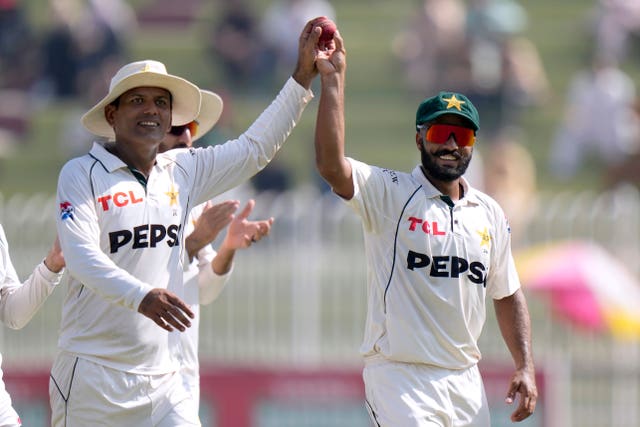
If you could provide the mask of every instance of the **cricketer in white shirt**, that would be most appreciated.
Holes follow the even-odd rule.
[[[67,162],[59,175],[57,198],[60,209],[57,226],[70,275],[67,297],[64,303],[59,341],[60,351],[52,367],[49,387],[53,426],[95,425],[98,420],[105,425],[197,426],[201,423],[191,409],[193,397],[184,386],[179,373],[180,361],[175,355],[181,348],[180,336],[174,331],[190,327],[191,310],[183,300],[184,230],[192,208],[246,181],[266,166],[287,138],[313,95],[309,89],[318,72],[315,62],[332,56],[335,50],[330,42],[319,49],[320,18],[308,22],[300,34],[298,56],[293,73],[273,102],[239,138],[208,148],[173,150],[158,154],[159,145],[172,127],[191,123],[199,114],[202,96],[199,88],[181,77],[168,74],[163,63],[151,60],[136,61],[120,68],[111,79],[108,94],[82,116],[82,123],[91,133],[110,139],[105,147],[95,142],[89,154]]]
[[[200,305],[207,305],[214,301],[220,294],[228,281],[233,269],[222,275],[216,274],[213,270],[211,262],[217,254],[209,243],[200,249],[184,273],[184,300],[191,308],[194,314],[191,327],[180,335],[183,341],[181,354],[182,360],[182,373],[185,383],[194,396],[194,400],[197,406],[199,400],[199,360],[198,356],[199,336]],[[190,214],[190,219],[185,230],[186,237],[194,231],[194,223],[200,216],[206,205],[202,204],[195,207]]]
[[[57,197],[60,208],[57,224],[70,276],[67,294],[64,302],[59,340],[59,347],[62,352],[107,368],[133,374],[160,375],[179,371],[181,362],[175,355],[181,351],[179,332],[167,332],[137,311],[141,301],[152,288],[179,290],[183,281],[183,252],[182,237],[192,208],[244,182],[267,165],[284,142],[313,95],[291,77],[273,102],[240,138],[221,145],[205,148],[172,150],[159,154],[146,184],[135,177],[124,162],[95,142],[89,154],[69,161],[60,172]],[[65,380],[59,383],[52,373],[52,394],[59,393],[65,403],[71,386],[71,367],[61,368],[67,371]]]
[[[365,250],[368,268],[368,287],[370,301],[361,353],[366,357],[381,355],[388,359],[411,363],[423,363],[451,369],[463,369],[476,364],[481,356],[477,343],[485,321],[486,296],[500,300],[521,288],[510,248],[509,226],[502,210],[494,200],[473,188],[462,178],[465,197],[455,202],[448,199],[428,181],[418,165],[411,174],[370,166],[351,159],[355,191],[354,197],[347,202],[361,217],[365,234]]]
[[[0,227],[0,319],[4,324],[13,329],[22,329],[32,318],[61,280],[64,270],[60,269],[57,273],[50,271],[43,260],[25,282],[21,283],[10,258],[9,247],[2,224]],[[14,409],[9,395],[2,380],[2,371],[0,368],[0,425],[13,427],[21,425],[19,416]],[[0,366],[2,362],[2,357],[0,353]]]
[[[317,63],[323,83],[319,102],[315,133],[316,166],[321,175],[362,220],[367,264],[367,310],[364,339],[361,349],[365,359],[363,375],[367,405],[375,425],[388,427],[457,426],[490,427],[490,416],[486,396],[477,364],[481,356],[477,343],[485,321],[485,298],[492,297],[501,332],[514,361],[515,368],[507,390],[506,403],[511,403],[520,395],[519,405],[511,415],[511,421],[520,421],[533,414],[537,397],[528,310],[511,254],[509,227],[501,208],[488,196],[472,188],[462,176],[471,160],[479,124],[479,114],[469,99],[460,93],[443,92],[422,101],[416,113],[415,146],[422,162],[410,174],[371,166],[345,156],[344,90],[346,70],[346,53],[338,34],[333,59]]]
[[[247,221],[255,203],[252,199],[238,214],[239,200],[226,199],[226,194],[218,196],[223,202],[215,204],[211,201],[197,206],[192,210],[184,233],[185,239],[185,254],[190,259],[185,259],[184,290],[184,301],[189,307],[194,315],[190,327],[181,334],[182,344],[181,351],[176,354],[182,365],[181,373],[186,388],[193,396],[193,413],[199,413],[200,391],[200,382],[198,352],[199,340],[200,306],[210,304],[219,296],[227,282],[233,269],[236,250],[247,248],[269,233],[274,218],[260,221]],[[189,148],[212,129],[220,118],[223,108],[223,99],[214,92],[201,89],[200,111],[196,119],[185,125],[173,126],[159,146],[159,152],[181,148]],[[210,245],[225,228],[227,233],[216,252]]]
[[[156,323],[136,312],[140,302],[153,287],[165,288],[171,283],[181,283],[183,274],[181,237],[192,208],[244,182],[264,167],[275,154],[291,131],[311,97],[310,93],[290,78],[278,97],[247,131],[237,139],[221,145],[199,149],[172,150],[159,154],[146,186],[139,182],[124,163],[96,142],[89,154],[69,161],[61,170],[58,188],[58,200],[61,210],[57,223],[70,276],[69,287],[63,309],[59,346],[63,350],[112,368],[134,373],[151,374],[167,373],[178,369],[178,364],[168,351],[177,334],[158,329]]]

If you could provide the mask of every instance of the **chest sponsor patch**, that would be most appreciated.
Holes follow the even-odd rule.
[[[412,217],[408,217],[409,225],[409,231],[415,231],[420,230],[426,234],[445,236],[446,234],[445,226],[440,224],[436,221],[432,221],[426,220],[420,218]]]
[[[426,254],[410,250],[407,252],[407,269],[414,271],[418,270],[425,271],[429,276],[433,277],[452,278],[456,279],[464,275],[473,283],[477,284],[481,284],[486,288],[486,268],[484,264],[478,261],[470,261],[461,257],[444,255],[440,256],[429,256]]]
[[[137,226],[130,230],[120,230],[109,233],[110,253],[116,253],[120,248],[127,247],[131,249],[135,249],[154,248],[163,243],[170,247],[177,246],[180,242],[178,238],[181,226],[176,224],[173,224],[167,227],[161,224],[146,224]]]
[[[145,199],[141,196],[136,196],[134,191],[128,191],[126,192],[117,192],[112,195],[108,195],[102,196],[97,199],[98,204],[102,209],[104,211],[108,211],[112,208],[121,208],[130,205],[140,203]]]

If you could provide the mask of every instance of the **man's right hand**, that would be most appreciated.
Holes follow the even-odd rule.
[[[321,17],[317,17],[307,22],[299,37],[298,53],[298,57],[295,69],[292,76],[300,85],[306,89],[310,88],[312,80],[318,75],[318,70],[315,63],[319,52],[318,46],[321,30],[318,24],[325,18]]]
[[[239,200],[228,200],[214,205],[210,202],[208,202],[202,213],[196,221],[194,225],[194,229],[186,239],[185,246],[191,260],[201,249],[212,242],[217,236],[234,218],[234,214],[239,206]]]
[[[332,49],[321,51],[318,52],[318,57],[316,61],[316,65],[321,77],[321,78],[330,75],[335,74],[339,76],[341,80],[341,84],[344,85],[344,81],[346,68],[346,50],[344,46],[344,42],[338,30],[335,32],[332,44]]]
[[[148,317],[162,328],[170,332],[175,328],[183,332],[186,328],[192,326],[189,318],[194,319],[194,314],[186,303],[173,293],[165,289],[159,288],[154,288],[144,297],[138,308],[138,312]]]

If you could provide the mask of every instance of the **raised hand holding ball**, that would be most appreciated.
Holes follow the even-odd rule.
[[[336,24],[330,19],[326,17],[320,17],[321,21],[317,24],[322,30],[319,40],[320,43],[325,43],[333,40],[334,35],[337,29]]]

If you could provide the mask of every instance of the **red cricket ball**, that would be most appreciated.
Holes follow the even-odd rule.
[[[336,24],[330,19],[326,17],[316,25],[322,28],[322,32],[319,39],[320,42],[327,42],[333,39],[335,33],[337,29]]]

